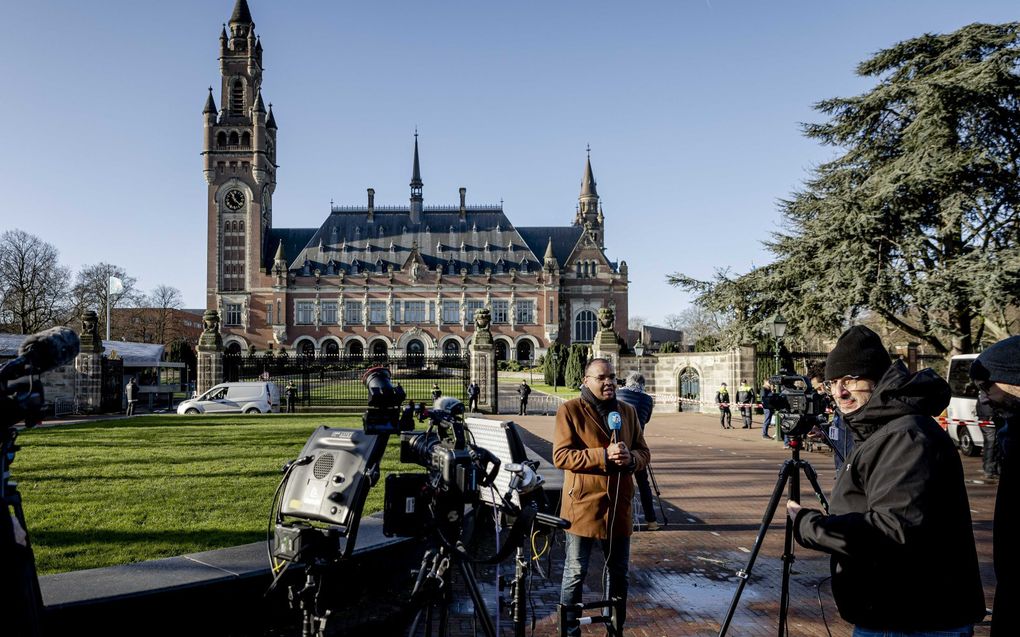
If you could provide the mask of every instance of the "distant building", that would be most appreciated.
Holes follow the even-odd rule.
[[[140,307],[136,308],[115,308],[111,310],[111,338],[140,343],[156,343],[162,345],[168,345],[175,340],[182,339],[195,346],[203,330],[202,314],[205,310]]]
[[[644,325],[640,330],[628,330],[628,339],[632,344],[639,339],[648,352],[658,352],[664,343],[669,342],[674,342],[681,345],[681,351],[687,351],[687,347],[683,342],[683,332],[680,330],[676,330],[648,325]]]
[[[598,327],[597,312],[603,306],[615,310],[617,325],[627,325],[627,262],[609,260],[604,249],[604,218],[589,157],[584,168],[577,209],[569,226],[514,227],[501,206],[469,204],[464,187],[453,205],[426,205],[417,134],[414,141],[408,205],[379,206],[370,187],[364,205],[334,205],[319,228],[274,228],[272,197],[277,184],[276,150],[279,126],[261,94],[263,52],[246,0],[237,0],[228,25],[221,33],[219,47],[221,80],[218,108],[211,88],[204,110],[204,173],[208,186],[208,244],[207,307],[220,312],[224,343],[229,353],[283,348],[300,354],[401,355],[458,355],[464,352],[473,333],[473,315],[478,308],[490,308],[497,358],[533,359],[552,343],[592,342]]]

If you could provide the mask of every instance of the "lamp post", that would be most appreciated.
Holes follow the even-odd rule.
[[[553,370],[553,383],[554,393],[558,393],[558,359],[557,355],[555,351],[552,352]]]
[[[642,343],[640,337],[634,347],[635,354],[639,357],[642,357],[645,350],[645,348]]]
[[[781,314],[777,313],[769,325],[769,332],[774,339],[775,343],[775,351],[774,355],[775,359],[776,373],[781,373],[780,364],[780,343],[786,332],[788,324]]]

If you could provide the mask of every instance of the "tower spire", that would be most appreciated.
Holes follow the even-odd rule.
[[[411,222],[416,224],[421,222],[421,216],[423,208],[423,183],[421,178],[419,157],[418,140],[418,132],[415,128],[414,138],[415,136],[412,176],[410,184],[411,191],[410,202],[410,218]]]
[[[230,24],[253,24],[252,16],[246,0],[237,0],[234,7],[230,20]]]
[[[590,144],[586,149],[587,156],[584,176],[582,181],[581,194],[580,192],[581,197],[598,197],[596,189],[596,183],[594,178],[590,160]]]

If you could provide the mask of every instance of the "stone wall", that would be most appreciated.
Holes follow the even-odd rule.
[[[632,371],[638,371],[646,377],[646,391],[655,398],[655,411],[678,411],[680,402],[679,391],[680,374],[684,369],[691,368],[699,375],[699,397],[696,402],[684,401],[684,410],[709,412],[715,409],[714,396],[721,383],[725,382],[734,392],[740,380],[745,378],[752,382],[755,377],[756,353],[754,346],[743,346],[729,351],[717,352],[692,352],[646,355],[642,357],[630,356],[621,357],[617,372],[621,381]]]

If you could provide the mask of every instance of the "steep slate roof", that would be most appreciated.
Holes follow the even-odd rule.
[[[254,23],[246,0],[237,0],[230,19],[230,23],[236,23],[249,24]]]
[[[534,253],[544,255],[550,239],[552,239],[553,252],[561,269],[583,233],[583,227],[573,226],[534,227],[522,227],[517,230]]]
[[[308,243],[316,230],[309,228],[290,229],[286,228],[271,228],[267,240],[267,245],[263,252],[265,260],[263,264],[264,269],[271,272],[274,264],[274,260],[281,238],[283,242],[284,254],[293,256],[299,253]]]
[[[471,269],[477,259],[479,271],[489,267],[496,271],[501,260],[505,272],[513,268],[521,270],[523,260],[529,270],[539,269],[542,263],[532,247],[512,225],[500,207],[467,206],[463,221],[456,206],[424,208],[420,224],[411,223],[408,207],[376,207],[372,222],[368,221],[368,207],[336,208],[319,229],[314,231],[299,252],[285,248],[291,271],[302,271],[307,259],[310,272],[317,268],[326,275],[330,261],[334,261],[334,268],[349,271],[356,260],[360,270],[380,271],[380,266],[402,267],[409,257],[412,247],[416,245],[424,263],[431,268],[441,263],[445,271],[452,260],[456,272],[463,268]],[[544,243],[537,253],[544,254]]]

